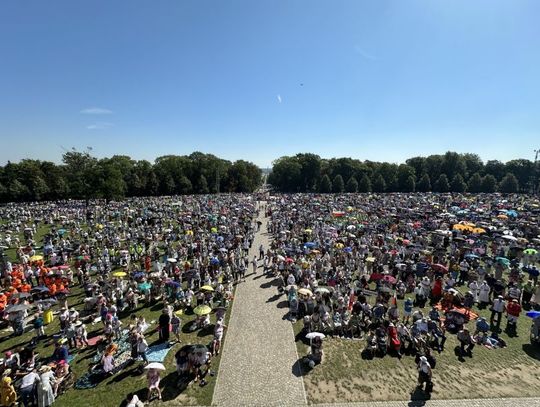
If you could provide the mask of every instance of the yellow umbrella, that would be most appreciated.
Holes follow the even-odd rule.
[[[212,227],[211,230],[212,233],[217,233],[217,231],[218,231],[216,227]]]
[[[375,257],[367,257],[366,260],[368,262],[373,262],[375,261]]]
[[[183,310],[181,309],[179,310],[173,313],[175,313],[175,315],[179,316],[183,315]]]
[[[342,243],[338,243],[334,246],[339,249],[340,249],[344,248],[344,244]]]
[[[482,228],[475,228],[471,231],[476,234],[481,234],[486,233],[486,230]]]
[[[309,296],[311,296],[313,295],[312,291],[306,288],[302,288],[298,290],[298,294]]]
[[[214,288],[209,285],[205,285],[201,287],[200,290],[209,291],[214,291]]]
[[[311,250],[310,254],[319,254],[320,252],[319,250],[315,249],[313,250]]]
[[[193,311],[196,315],[201,316],[211,314],[209,313],[213,310],[207,305],[198,305]]]
[[[193,235],[194,234],[192,230],[188,230],[187,232],[186,230],[186,235]]]
[[[305,229],[304,232],[307,233],[312,233],[312,229]]]
[[[459,230],[464,231],[462,230],[467,230],[467,226],[460,224],[455,224],[453,227],[454,230]]]
[[[121,271],[117,271],[112,273],[112,276],[117,277],[124,277],[128,274],[125,272]]]
[[[32,262],[43,260],[43,256],[41,255],[33,255],[35,256],[31,256],[29,260]]]
[[[508,216],[503,214],[501,214],[497,216],[497,218],[502,219],[508,219]]]

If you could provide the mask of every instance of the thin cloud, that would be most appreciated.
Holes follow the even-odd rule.
[[[104,114],[111,114],[113,113],[111,110],[103,108],[97,107],[89,107],[91,108],[86,108],[81,110],[80,113],[83,114],[103,115]]]
[[[105,122],[98,122],[87,126],[86,128],[90,130],[98,130],[110,128],[111,127],[115,125],[113,123]]]
[[[362,56],[364,58],[370,60],[377,60],[378,58],[362,49],[358,46],[355,46],[354,48],[355,52]]]
[[[277,97],[278,103],[282,104],[280,103],[282,103],[282,99],[280,94],[278,94]]]

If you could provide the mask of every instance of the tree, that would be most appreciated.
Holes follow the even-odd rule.
[[[403,186],[403,192],[414,192],[416,187],[415,178],[413,175],[410,175],[405,181],[405,182]]]
[[[372,188],[374,192],[381,193],[386,191],[386,183],[382,175],[381,174],[377,174],[373,179]]]
[[[355,177],[353,176],[351,176],[348,180],[346,186],[346,191],[350,193],[354,193],[358,192],[358,188],[359,186],[357,181]]]
[[[463,178],[460,174],[456,174],[452,180],[451,185],[451,191],[454,192],[462,193],[466,191],[467,186]]]
[[[434,190],[437,192],[445,193],[450,191],[450,186],[446,174],[441,174],[437,180],[434,186]]]
[[[344,191],[344,182],[342,176],[339,174],[335,176],[332,183],[333,186],[332,191],[336,193],[343,193]]]
[[[398,190],[402,192],[414,192],[414,185],[411,191],[411,184],[408,177],[412,177],[415,182],[415,172],[414,168],[410,166],[405,164],[401,164],[398,168],[397,176],[398,178]]]
[[[519,192],[519,184],[518,180],[513,173],[507,173],[503,178],[499,184],[498,191],[504,193],[515,193]]]
[[[484,176],[482,180],[482,192],[487,193],[491,193],[496,192],[497,188],[497,183],[496,179],[493,175],[489,174],[485,176]]]
[[[467,170],[465,162],[462,156],[455,152],[447,152],[443,157],[442,165],[441,169],[443,173],[447,175],[447,179],[452,179],[458,174],[462,176],[462,177],[466,177],[466,172]]]
[[[330,179],[328,175],[326,173],[322,178],[320,183],[319,190],[322,193],[328,193],[332,192],[332,184]]]
[[[482,178],[478,172],[476,172],[471,177],[468,182],[468,191],[472,193],[477,193],[482,192]]]
[[[30,196],[30,191],[27,186],[26,186],[19,181],[20,180],[15,179],[15,180],[11,182],[8,186],[8,191],[10,199],[15,201],[24,200],[28,199]]]
[[[364,193],[368,193],[372,191],[372,187],[370,179],[365,173],[360,180],[360,182],[358,186],[358,191]],[[380,179],[384,184],[384,180],[380,174],[379,174]]]
[[[420,192],[427,192],[431,191],[431,183],[429,175],[426,173],[424,173],[416,185],[416,190]]]
[[[200,175],[197,181],[196,185],[196,189],[197,193],[202,194],[208,194],[209,192],[207,180],[205,176],[204,175]]]
[[[487,161],[484,167],[484,175],[491,175],[495,177],[496,181],[500,181],[506,173],[505,168],[505,164],[497,160],[491,160]]]

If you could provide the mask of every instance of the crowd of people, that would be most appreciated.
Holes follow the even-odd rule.
[[[273,239],[264,261],[265,271],[280,278],[280,290],[287,295],[290,319],[303,322],[303,330],[311,345],[310,367],[324,360],[323,344],[325,336],[365,340],[361,355],[367,358],[392,354],[400,358],[408,354],[416,359],[419,371],[419,386],[426,384],[426,392],[432,391],[431,369],[435,368],[436,354],[444,351],[448,335],[455,335],[459,345],[456,350],[457,358],[471,357],[475,345],[482,345],[492,349],[507,346],[502,335],[515,336],[524,311],[530,311],[533,324],[533,338],[538,336],[540,308],[539,261],[540,232],[538,220],[540,205],[537,199],[523,195],[397,194],[293,195],[274,195],[266,211],[270,219],[268,227]],[[490,321],[478,315],[481,309],[491,309]],[[504,334],[500,328],[504,315],[506,319]]]
[[[31,338],[27,345],[10,348],[0,362],[0,405],[49,406],[68,388],[91,388],[133,363],[139,363],[141,371],[147,370],[148,396],[161,399],[160,375],[165,366],[151,358],[153,346],[163,351],[181,342],[181,333],[202,330],[214,335],[212,342],[201,344],[184,344],[175,354],[177,374],[184,380],[204,385],[212,374],[211,358],[219,353],[225,328],[224,317],[233,296],[234,284],[241,282],[252,261],[247,254],[259,226],[256,221],[258,209],[255,195],[220,195],[167,198],[134,198],[121,203],[69,201],[7,205],[0,208],[0,270],[1,276],[0,310],[3,325],[11,328],[0,342],[25,335]],[[89,371],[80,377],[75,377],[71,361],[83,352],[90,352],[92,359]],[[161,310],[154,320],[146,321],[150,308]],[[128,402],[135,406],[141,403],[140,396],[130,395]],[[184,316],[195,314],[195,319],[188,324],[183,323]],[[158,338],[154,345],[149,339],[157,330]],[[83,298],[80,305],[76,303],[79,295]]]

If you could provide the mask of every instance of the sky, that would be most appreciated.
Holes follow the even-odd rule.
[[[351,157],[363,160],[401,162],[411,157],[455,151],[477,153],[485,160],[535,159],[533,150],[540,147],[540,2],[535,0],[454,0],[450,1],[384,0],[371,1],[269,0],[190,0],[104,1],[61,0],[7,0],[0,3],[0,165],[26,157],[59,162],[65,149],[90,147],[97,158],[121,154],[153,162],[157,156],[205,151],[229,160],[246,159],[266,168],[278,157],[309,151],[324,157]]]

